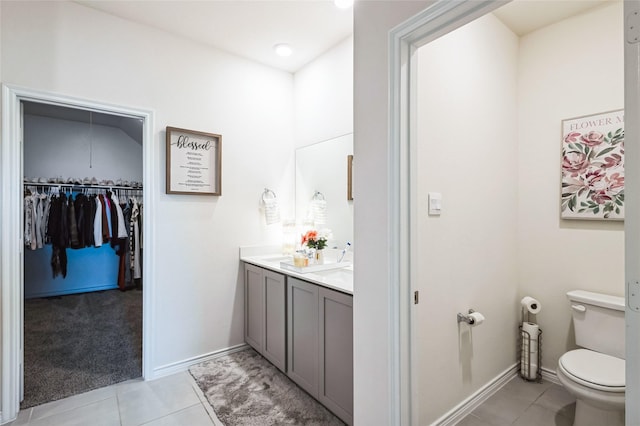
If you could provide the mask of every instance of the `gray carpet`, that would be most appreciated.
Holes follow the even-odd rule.
[[[189,370],[222,423],[227,426],[306,425],[344,425],[344,423],[311,397],[254,350],[250,348],[193,366]]]
[[[24,311],[24,366],[24,400],[21,404],[22,409],[59,399],[141,376],[142,336],[142,292],[135,290],[124,292],[117,290],[104,291],[63,296],[56,298],[32,299],[25,300]]]

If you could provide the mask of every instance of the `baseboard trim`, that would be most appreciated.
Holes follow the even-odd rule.
[[[468,397],[444,415],[431,424],[433,426],[452,426],[456,424],[489,398],[516,376],[519,368],[519,363],[516,363],[499,374],[493,379],[477,391]]]
[[[558,380],[556,371],[543,367],[542,368],[542,379],[553,383],[559,385],[561,385],[560,381]]]
[[[246,343],[243,343],[238,345],[205,354],[154,368],[152,380],[188,370],[191,366],[240,351],[249,347]]]

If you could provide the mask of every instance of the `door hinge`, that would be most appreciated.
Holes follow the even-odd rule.
[[[418,304],[419,302],[419,291],[414,291],[414,304]]]
[[[640,11],[637,10],[630,13],[626,16],[625,23],[625,35],[626,41],[630,44],[634,44],[640,42]]]
[[[640,283],[638,280],[634,280],[627,283],[628,290],[627,303],[628,307],[636,312],[640,312]]]

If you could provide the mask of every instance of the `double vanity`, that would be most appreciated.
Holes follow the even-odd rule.
[[[240,259],[244,264],[245,316],[244,336],[246,342],[309,394],[349,425],[353,424],[353,270],[351,266],[328,270],[305,273],[282,268],[281,262],[291,261],[289,256],[256,254],[257,249],[241,248]],[[327,256],[338,256],[337,251],[328,251]]]

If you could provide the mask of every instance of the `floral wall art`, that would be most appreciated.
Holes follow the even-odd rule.
[[[624,110],[617,110],[609,112],[563,120],[562,125],[562,179],[561,202],[561,219],[583,219],[620,220],[624,219]]]

